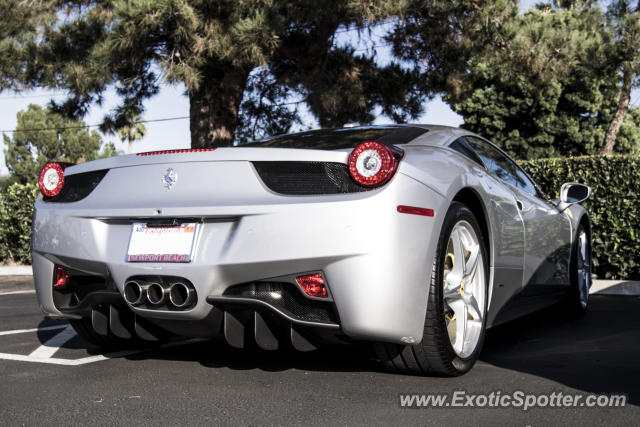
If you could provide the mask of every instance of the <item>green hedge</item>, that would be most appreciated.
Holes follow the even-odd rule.
[[[24,185],[15,183],[0,195],[0,261],[7,263],[31,263],[31,228],[33,208],[38,191],[36,184],[28,184]]]
[[[561,185],[566,182],[580,182],[593,187],[593,195],[584,205],[589,211],[592,223],[593,235],[594,272],[599,278],[636,280],[640,279],[640,217],[638,211],[640,188],[640,158],[636,155],[616,155],[612,156],[589,156],[565,158],[544,159],[520,163],[531,175],[551,198],[558,198]]]
[[[549,159],[521,162],[522,166],[531,174],[549,196],[557,198],[561,185],[565,182],[580,182],[590,185],[594,191],[593,197],[584,204],[591,214],[593,234],[594,271],[599,278],[624,279],[640,279],[640,218],[638,211],[640,188],[640,157],[631,155],[595,156]],[[33,205],[37,192],[36,185],[13,184],[0,197],[0,261],[26,263],[30,262],[31,221]]]

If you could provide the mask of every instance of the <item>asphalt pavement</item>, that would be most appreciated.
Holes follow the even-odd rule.
[[[178,424],[253,425],[432,425],[497,425],[583,425],[632,423],[640,417],[640,296],[593,295],[588,313],[582,319],[569,319],[556,306],[488,331],[481,359],[469,374],[456,378],[432,378],[390,374],[382,371],[371,357],[368,347],[332,347],[309,353],[241,351],[215,341],[175,342],[166,348],[153,348],[141,352],[104,355],[77,337],[64,320],[44,318],[40,311],[28,277],[0,279],[0,420],[4,425],[174,425]],[[625,408],[536,408],[525,411],[520,408],[435,408],[407,409],[400,406],[400,393],[453,393],[462,390],[472,394],[522,391],[527,394],[556,393],[575,394],[600,393],[623,393],[628,396]]]

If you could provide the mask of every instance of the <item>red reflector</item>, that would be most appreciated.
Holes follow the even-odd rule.
[[[69,277],[69,273],[70,274],[68,270],[61,267],[56,267],[55,276],[55,280],[53,284],[54,289],[55,288],[61,288],[65,286]]]
[[[296,280],[304,292],[308,295],[312,297],[323,298],[327,298],[328,294],[322,275],[317,273],[317,274],[306,275],[297,277]]]
[[[181,153],[204,152],[213,151],[217,148],[199,148],[197,149],[178,149],[166,150],[156,151],[137,153],[138,156],[147,156],[155,155],[172,154]]]
[[[401,205],[397,206],[397,211],[400,213],[410,214],[417,215],[432,217],[436,214],[435,213],[434,210],[425,208],[416,207]]]

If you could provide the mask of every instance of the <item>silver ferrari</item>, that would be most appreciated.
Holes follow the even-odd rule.
[[[237,147],[171,150],[128,155],[79,164],[47,163],[40,174],[41,195],[36,202],[33,220],[33,273],[40,305],[46,314],[67,317],[79,335],[94,344],[106,347],[124,347],[176,337],[224,337],[231,346],[274,350],[289,346],[304,352],[326,343],[373,343],[376,356],[390,370],[416,374],[459,375],[469,370],[478,357],[486,329],[561,300],[577,315],[586,309],[591,281],[591,233],[588,212],[579,204],[591,195],[590,187],[575,182],[563,185],[560,200],[550,200],[512,159],[488,140],[462,129],[423,125],[388,125],[311,131],[277,137]]]

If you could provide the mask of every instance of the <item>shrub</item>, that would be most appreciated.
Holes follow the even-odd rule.
[[[545,159],[521,162],[524,169],[528,171],[541,187],[551,198],[558,198],[561,185],[565,182],[580,182],[593,187],[593,195],[584,205],[589,211],[593,233],[593,242],[594,272],[599,278],[610,279],[640,279],[640,216],[638,216],[638,196],[640,192],[640,158],[636,155],[615,155],[611,156],[591,156]]]
[[[0,197],[0,257],[3,262],[27,263],[31,263],[31,227],[34,203],[38,192],[36,184],[20,184],[16,183],[11,185],[4,191]]]

